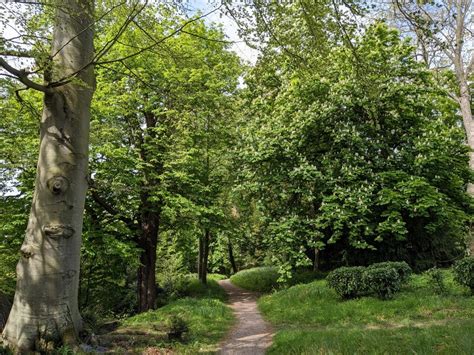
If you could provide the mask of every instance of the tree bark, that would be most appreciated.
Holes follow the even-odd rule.
[[[143,312],[155,308],[156,298],[156,274],[155,270],[156,264],[156,253],[158,237],[159,221],[159,213],[155,212],[145,213],[145,214],[142,218],[141,235],[139,239],[139,245],[142,250],[140,257],[140,267],[138,268],[137,279],[138,303],[138,311]]]
[[[163,166],[162,161],[151,163],[156,157],[156,141],[157,137],[154,129],[158,123],[156,116],[151,111],[145,111],[144,115],[146,128],[143,132],[140,144],[140,154],[142,161],[149,164],[153,164],[153,168],[146,167],[143,172],[144,184],[144,188],[141,193],[140,218],[140,228],[138,240],[138,244],[142,251],[140,257],[140,264],[137,274],[138,311],[143,312],[155,308],[156,300],[156,254],[162,205],[161,201],[156,202],[150,200],[151,197],[147,187],[154,186],[158,186],[159,182],[157,176],[163,171]]]
[[[209,249],[210,233],[209,229],[205,229],[204,234],[200,237],[199,254],[199,258],[198,275],[199,281],[203,284],[207,284],[207,273],[208,263]]]
[[[313,267],[313,271],[317,271],[319,270],[320,258],[320,250],[318,248],[314,248],[314,254]]]
[[[73,82],[49,90],[45,95],[40,131],[40,147],[33,200],[24,242],[21,248],[21,258],[17,266],[17,283],[13,306],[2,336],[5,343],[21,353],[49,347],[54,343],[74,343],[83,325],[78,308],[79,267],[83,214],[87,185],[88,150],[90,110],[95,81],[91,63],[93,56],[93,1],[64,0],[58,4],[53,37],[52,54],[55,73],[62,78],[77,72],[81,82]],[[57,80],[61,78],[52,77],[44,79]]]
[[[228,248],[229,260],[231,264],[232,270],[234,274],[238,272],[238,269],[235,260],[233,252],[233,249],[231,241],[229,239],[228,244]]]
[[[466,133],[466,137],[468,145],[471,151],[469,153],[469,166],[471,170],[474,170],[474,124],[472,116],[471,102],[471,98],[467,81],[462,78],[458,80],[460,80],[460,96],[458,100],[460,105],[461,113],[463,119],[463,123]],[[467,189],[468,194],[474,197],[474,184],[469,183]]]

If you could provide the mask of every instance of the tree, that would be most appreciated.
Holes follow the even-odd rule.
[[[4,342],[24,352],[39,347],[42,341],[62,339],[65,343],[73,342],[82,325],[77,302],[79,275],[79,257],[81,242],[83,212],[87,185],[88,146],[90,107],[95,84],[92,63],[94,53],[93,42],[93,1],[64,0],[57,4],[55,15],[49,66],[45,71],[44,84],[40,84],[30,79],[28,71],[16,69],[1,57],[0,65],[11,75],[28,87],[44,93],[44,103],[41,124],[40,148],[33,200],[24,242],[21,248],[21,258],[17,266],[17,284],[13,307],[2,335]]]
[[[203,220],[207,214],[216,214],[210,205],[204,208],[203,203],[216,196],[203,197],[219,184],[203,186],[206,178],[212,177],[216,169],[209,169],[209,165],[218,166],[215,155],[216,142],[222,146],[224,140],[222,133],[228,131],[225,119],[232,116],[231,106],[239,72],[237,56],[227,51],[227,44],[220,29],[205,25],[199,18],[194,18],[192,24],[174,11],[159,11],[163,21],[155,22],[156,8],[150,6],[124,34],[125,45],[116,45],[110,55],[125,59],[101,65],[97,79],[101,83],[93,109],[93,124],[91,164],[92,184],[90,207],[106,227],[102,227],[103,232],[114,230],[120,239],[136,245],[140,251],[140,265],[137,271],[138,312],[155,308],[156,296],[155,270],[158,266],[156,258],[157,248],[170,233],[197,247],[197,238],[189,240],[188,236],[204,230]],[[163,43],[159,42],[173,28],[179,27],[188,22],[188,29]],[[145,48],[157,44],[155,49],[135,57],[127,58],[138,47]],[[220,127],[216,131],[216,120]],[[205,155],[210,151],[213,156]]]
[[[248,80],[247,101],[247,129],[242,153],[247,190],[253,193],[262,211],[267,245],[283,276],[288,277],[292,268],[310,264],[309,256],[315,260],[315,249],[327,268],[334,263],[360,264],[385,258],[405,259],[421,269],[433,264],[447,262],[463,253],[464,236],[470,201],[464,189],[469,177],[466,150],[462,143],[462,133],[457,126],[456,108],[435,83],[430,72],[414,60],[412,46],[399,38],[399,33],[379,23],[369,27],[364,35],[352,38],[351,43],[338,43],[326,54],[325,64],[318,67],[309,61],[307,66],[287,68],[283,73],[272,66],[272,53],[262,57]],[[320,63],[320,57],[314,55],[315,63]]]
[[[415,37],[424,63],[429,67],[441,72],[451,68],[454,72],[456,85],[454,90],[447,88],[459,105],[465,131],[467,143],[471,150],[469,164],[470,168],[474,171],[474,124],[472,113],[471,91],[469,81],[474,72],[474,54],[472,46],[473,37],[472,14],[474,10],[472,0],[460,0],[448,1],[444,0],[426,1],[406,1],[392,0],[394,11],[397,15],[395,25],[408,29],[408,35]],[[467,189],[469,194],[474,197],[474,184],[469,183]]]

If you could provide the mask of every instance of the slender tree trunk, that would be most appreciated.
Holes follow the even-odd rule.
[[[140,257],[140,265],[138,269],[137,278],[138,304],[138,311],[143,312],[155,308],[156,300],[156,274],[155,270],[156,264],[156,254],[158,237],[159,221],[159,213],[154,212],[144,214],[141,226],[141,234],[139,240],[139,245],[142,250]]]
[[[198,277],[199,281],[201,281],[203,272],[202,273],[203,265],[204,246],[204,240],[202,234],[199,238],[199,242],[198,259]]]
[[[233,252],[233,247],[231,242],[229,239],[228,244],[228,248],[229,260],[231,264],[232,270],[234,274],[238,272],[238,269],[235,260]]]
[[[471,151],[469,154],[469,167],[474,171],[474,124],[472,116],[471,99],[468,83],[463,79],[460,84],[460,96],[458,100],[460,105],[461,113],[463,119],[463,123],[466,133],[467,142]],[[467,191],[469,195],[474,197],[474,184],[470,183],[468,186]]]
[[[314,248],[314,254],[313,267],[313,271],[317,271],[319,270],[320,256],[320,250],[316,248]]]
[[[40,148],[33,200],[24,242],[21,248],[21,258],[17,266],[17,284],[13,306],[7,323],[2,335],[5,343],[23,353],[48,347],[55,343],[73,343],[82,327],[82,322],[78,308],[78,294],[81,240],[84,205],[87,187],[88,143],[89,135],[90,107],[94,86],[94,75],[92,66],[88,66],[93,56],[93,33],[92,29],[93,1],[64,0],[58,3],[52,49],[55,73],[63,77],[78,71],[82,83],[70,83],[56,88],[45,94],[41,128]]]
[[[209,229],[205,229],[204,234],[200,237],[199,254],[198,277],[200,282],[207,285],[207,273],[208,263],[209,249],[210,233]]]

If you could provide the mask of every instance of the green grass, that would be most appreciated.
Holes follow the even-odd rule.
[[[217,346],[235,321],[231,310],[224,303],[225,295],[216,282],[217,277],[210,275],[207,287],[202,285],[193,277],[189,283],[186,290],[188,297],[176,300],[159,309],[136,315],[121,322],[120,327],[111,333],[102,336],[101,344],[112,349],[118,353],[140,353],[145,349],[153,348],[159,351],[169,349],[180,354],[212,353],[216,351]],[[185,333],[182,342],[170,342],[167,338],[167,323],[171,316],[177,316],[183,319],[189,328],[189,332]]]
[[[278,287],[277,279],[280,278],[276,267],[257,267],[255,268],[240,271],[233,275],[232,275],[230,279],[232,283],[242,288],[247,289],[252,291],[263,292],[268,292]]]
[[[409,283],[392,300],[384,301],[370,297],[346,301],[341,301],[332,289],[327,288],[326,281],[321,280],[305,285],[299,285],[262,297],[259,301],[259,306],[265,318],[271,322],[278,331],[274,339],[274,344],[270,350],[270,354],[372,354],[406,354],[410,353],[427,354],[437,353],[446,354],[474,354],[474,297],[469,297],[467,290],[455,285],[449,272],[445,272],[448,295],[435,295],[426,276],[413,276]]]
[[[217,281],[227,278],[225,276],[218,274],[208,274],[208,282],[206,286],[199,282],[197,275],[194,274],[189,276],[181,292],[183,294],[187,297],[198,298],[215,298],[224,301],[227,299],[227,295],[223,288],[218,285]]]
[[[253,291],[265,293],[280,289],[285,286],[285,284],[278,283],[279,275],[277,267],[257,267],[240,271],[231,277],[230,279],[232,283],[242,288]],[[286,285],[294,285],[302,283],[307,283],[324,276],[324,273],[302,270],[294,273]]]

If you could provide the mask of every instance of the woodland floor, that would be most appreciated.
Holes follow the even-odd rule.
[[[270,347],[272,343],[273,332],[270,326],[262,317],[257,307],[257,303],[258,293],[242,289],[234,285],[228,279],[219,281],[219,285],[229,294],[229,305],[232,309],[237,319],[237,323],[231,330],[225,339],[221,344],[221,348],[218,354],[231,355],[256,355],[265,354],[266,349]]]

